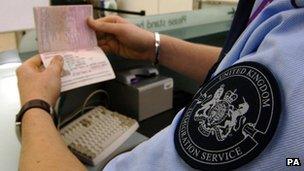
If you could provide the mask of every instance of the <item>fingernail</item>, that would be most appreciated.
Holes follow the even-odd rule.
[[[58,62],[62,63],[63,61],[63,60],[62,56],[57,55],[55,56],[54,57],[51,61],[51,64],[56,64],[54,63]]]
[[[59,62],[63,62],[63,60],[62,56],[58,55],[57,56],[56,54],[55,59],[61,61]]]

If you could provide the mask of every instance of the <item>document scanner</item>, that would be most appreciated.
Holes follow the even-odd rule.
[[[160,75],[158,70],[153,67],[143,67],[131,69],[116,73],[117,78],[113,81],[111,81],[105,86],[105,90],[110,94],[111,107],[115,110],[121,113],[127,114],[132,117],[140,121],[148,118],[158,114],[162,112],[172,108],[173,94],[173,79],[171,78]]]

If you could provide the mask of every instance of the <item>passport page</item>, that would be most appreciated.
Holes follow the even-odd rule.
[[[76,6],[64,6],[42,7],[34,7],[34,13],[38,42],[39,51],[42,61],[46,68],[54,56],[59,55],[63,57],[64,63],[63,71],[61,79],[62,83],[61,91],[65,91],[84,86],[108,80],[116,78],[111,65],[103,51],[97,46],[97,42],[95,32],[88,27],[86,21],[88,17],[92,16],[92,5],[78,5]]]
[[[37,34],[39,53],[51,52],[55,51],[68,50],[76,50],[80,49],[91,48],[97,46],[97,42],[95,32],[87,26],[87,18],[93,15],[93,9],[91,5],[75,5],[71,6],[61,6],[39,7],[34,7],[34,14]]]
[[[64,65],[62,74],[61,79],[62,83],[61,91],[65,91],[84,86],[116,78],[115,77],[114,72],[108,60],[105,60],[105,58],[102,58],[101,55],[105,56],[103,52],[100,48],[96,47],[92,49],[84,49],[76,51],[71,51],[51,52],[40,54],[43,62],[44,66],[48,66],[53,57],[57,55],[61,55],[64,60]]]

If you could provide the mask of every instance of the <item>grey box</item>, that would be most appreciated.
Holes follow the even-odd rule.
[[[113,81],[105,88],[110,95],[110,100],[112,108],[120,113],[128,115],[140,121],[148,118],[158,114],[162,112],[172,108],[173,98],[173,79],[164,76],[158,75],[158,70],[156,74],[154,72],[152,76],[147,76],[150,74],[146,74],[143,78],[142,75],[137,72],[137,76],[132,78],[138,78],[138,75],[140,75],[140,79],[136,81],[135,84],[133,80],[125,81],[121,81],[127,79],[121,79],[121,77],[130,78],[130,74],[135,72],[125,72],[117,74],[117,79]]]

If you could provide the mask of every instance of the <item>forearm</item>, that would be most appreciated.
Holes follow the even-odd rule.
[[[44,111],[40,109],[30,109],[24,116],[22,123],[22,145],[20,161],[20,170],[85,170],[85,168],[80,162],[68,149],[62,140],[59,134],[54,125],[51,117]]]
[[[212,46],[202,45],[191,43],[164,35],[161,35],[161,44],[160,55],[159,59],[161,64],[169,68],[185,75],[195,80],[200,83],[204,80],[208,72],[217,60],[221,51],[221,48]]]

